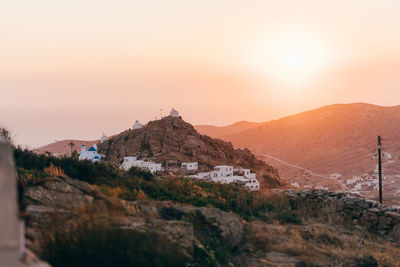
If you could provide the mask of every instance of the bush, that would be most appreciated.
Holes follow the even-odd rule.
[[[42,258],[50,263],[53,267],[67,267],[71,266],[80,267],[95,266],[99,267],[118,266],[187,266],[191,259],[185,258],[179,250],[176,244],[171,242],[165,237],[159,234],[152,232],[141,232],[131,229],[122,229],[113,227],[109,222],[91,216],[87,217],[83,216],[79,221],[74,221],[74,224],[66,227],[64,223],[55,221],[51,225],[43,234],[42,247]]]
[[[84,181],[98,186],[106,195],[110,195],[114,188],[119,188],[118,195],[121,199],[132,201],[145,198],[163,201],[167,200],[197,206],[204,206],[215,207],[228,212],[232,211],[246,219],[259,218],[269,221],[277,220],[283,223],[299,223],[298,218],[290,211],[289,206],[283,199],[269,199],[253,193],[242,187],[231,184],[222,184],[194,179],[170,177],[165,177],[159,181],[155,181],[153,173],[136,168],[132,168],[128,171],[124,171],[108,163],[84,161],[69,157],[57,158],[51,156],[37,155],[30,151],[16,148],[14,154],[19,176],[27,185],[38,185],[46,180],[45,169],[50,167],[59,169],[59,172],[64,172],[67,176]]]

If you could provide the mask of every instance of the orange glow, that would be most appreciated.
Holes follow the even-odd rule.
[[[0,125],[6,125],[15,132],[18,142],[34,146],[48,143],[57,139],[75,138],[93,140],[103,133],[112,134],[129,127],[137,119],[145,122],[159,116],[160,109],[167,110],[173,107],[179,110],[185,120],[194,124],[226,124],[241,120],[264,121],[333,103],[365,102],[383,105],[399,105],[400,93],[400,15],[400,1],[323,1],[315,0],[293,1],[237,1],[225,0],[185,1],[181,0],[161,1],[77,1],[27,1],[6,1],[0,11]]]

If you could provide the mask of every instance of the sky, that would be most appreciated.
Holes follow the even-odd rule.
[[[16,142],[32,148],[58,140],[69,139],[97,140],[102,134],[111,135],[131,127],[135,120],[146,122],[167,114],[172,107],[178,110],[184,119],[193,124],[226,125],[240,120],[265,121],[331,104],[361,102],[388,106],[400,104],[400,1],[351,0],[321,1],[317,0],[247,1],[226,0],[180,1],[175,0],[163,1],[116,1],[88,0],[52,1],[48,0],[24,1],[4,1],[0,6],[0,125],[8,127],[13,132]]]

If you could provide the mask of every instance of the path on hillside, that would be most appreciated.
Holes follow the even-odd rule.
[[[308,169],[282,160],[273,156],[266,154],[259,154],[262,156],[270,158],[279,162],[290,167],[296,168],[304,171],[313,176],[319,177],[320,178],[332,180],[339,184],[341,188],[347,192],[349,192],[349,191],[345,185],[340,181],[334,178],[332,178],[328,176],[317,174],[312,171]]]

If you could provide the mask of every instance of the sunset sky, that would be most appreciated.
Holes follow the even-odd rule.
[[[400,1],[391,0],[333,1],[308,0],[286,1],[207,1],[99,1],[16,0],[0,3],[0,125],[5,125],[15,133],[17,142],[33,147],[64,139],[98,139],[103,131],[109,136],[130,127],[136,119],[146,123],[173,107],[179,110],[185,120],[193,124],[206,124],[223,125],[242,120],[265,121],[334,103],[365,102],[382,105],[400,105]]]

